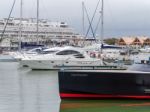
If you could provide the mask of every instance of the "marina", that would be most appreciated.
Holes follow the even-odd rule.
[[[150,102],[149,104],[150,96],[150,34],[149,36],[144,33],[138,34],[132,32],[133,27],[134,26],[135,31],[140,32],[142,27],[148,25],[138,21],[137,17],[132,21],[132,26],[128,25],[128,16],[124,16],[121,14],[129,14],[126,7],[123,13],[120,9],[125,6],[124,4],[116,10],[119,5],[112,8],[115,12],[120,11],[117,18],[122,23],[111,21],[112,15],[108,18],[108,6],[111,10],[107,0],[106,5],[104,0],[97,0],[96,2],[82,1],[81,6],[74,7],[76,1],[66,2],[65,0],[61,3],[56,2],[57,6],[54,5],[55,1],[51,2],[47,1],[46,5],[50,9],[47,15],[43,8],[46,7],[41,5],[45,2],[39,0],[35,0],[33,7],[36,10],[30,9],[30,2],[22,0],[19,1],[13,0],[10,11],[7,17],[0,18],[0,112],[79,112],[146,112],[150,112]],[[131,31],[131,34],[124,33],[120,35],[108,37],[106,33],[114,27],[113,31],[121,33],[126,29]],[[79,21],[79,9],[82,10],[82,25]],[[17,12],[15,9],[19,2],[19,17],[15,15]],[[80,27],[77,32],[75,26]],[[128,8],[133,3],[129,3]],[[94,11],[92,15],[90,9]],[[66,12],[60,12],[66,9]],[[28,16],[24,13],[30,13]],[[136,21],[135,26],[133,24],[135,20]],[[124,25],[124,28],[118,25]],[[70,10],[74,11],[69,14]],[[29,7],[30,11],[26,11]],[[123,17],[127,19],[120,19]],[[138,27],[140,22],[140,29]],[[97,3],[94,6],[93,3]],[[146,16],[144,22],[146,22]],[[43,16],[45,13],[46,17]],[[25,8],[27,4],[27,9]]]

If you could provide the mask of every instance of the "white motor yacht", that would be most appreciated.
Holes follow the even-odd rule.
[[[99,51],[101,51],[101,48],[103,52],[101,53],[104,54],[100,56],[103,56],[103,59],[118,59],[120,56],[120,52],[122,49],[122,47],[114,45],[102,44],[104,45],[98,44],[100,43],[97,43],[93,44],[94,45],[84,47],[84,49],[90,53],[93,53],[94,52],[96,56],[97,57],[99,56],[97,56],[99,53]]]
[[[150,47],[147,47],[139,49],[140,52],[145,53],[150,53]]]
[[[22,64],[27,66],[32,69],[59,69],[64,66],[72,66],[76,67],[81,66],[81,67],[90,66],[98,66],[102,65],[102,60],[100,59],[91,58],[84,50],[81,49],[83,48],[79,48],[68,46],[60,48],[59,47],[59,51],[58,49],[52,50],[54,51],[50,54],[41,55],[35,56],[30,56],[23,59],[22,60],[21,62]]]
[[[13,52],[9,52],[9,55],[13,57],[15,59],[19,61],[26,57],[30,56],[34,56],[39,54],[43,52],[45,50],[49,48],[45,48],[39,47],[38,48],[34,48],[27,51],[19,51]]]

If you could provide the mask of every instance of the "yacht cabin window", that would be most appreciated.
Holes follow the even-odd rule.
[[[80,54],[75,54],[74,57],[77,58],[85,58],[85,56],[84,55],[79,53]]]
[[[75,54],[79,54],[80,52],[72,50],[63,50],[65,51],[61,51],[57,53],[55,54],[57,55],[70,55]]]
[[[44,51],[40,54],[51,54],[57,52],[57,50],[55,51],[56,50],[52,51]]]

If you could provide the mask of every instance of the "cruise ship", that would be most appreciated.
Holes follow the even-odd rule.
[[[75,32],[73,28],[72,28],[65,22],[52,22],[48,20],[40,19],[39,22],[38,30],[39,28],[38,37],[37,39],[37,22],[35,18],[25,18],[23,19],[22,20],[22,25],[21,29],[22,33],[21,41],[24,42],[36,43],[37,42],[41,44],[49,44],[58,42],[62,41],[61,42],[75,41],[73,40],[82,38],[82,36]],[[16,48],[18,47],[19,37],[19,32],[20,18],[11,18],[8,20],[8,24],[6,18],[0,20],[0,34],[2,34],[4,27],[6,24],[7,23],[7,25],[6,29],[4,33],[3,38],[0,39],[1,45],[3,47],[11,47],[9,46]]]

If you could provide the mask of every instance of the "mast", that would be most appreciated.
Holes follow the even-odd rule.
[[[84,39],[83,42],[83,46],[85,46],[86,37],[85,34],[85,14],[84,10],[85,12],[84,7],[85,9],[84,1],[82,1],[82,31]]]
[[[22,26],[23,12],[23,0],[20,0],[20,18],[19,31],[19,51],[21,51],[21,44],[22,30]]]
[[[103,46],[103,42],[104,34],[104,1],[102,0],[101,13],[101,29],[100,40],[99,40],[101,44],[101,47]],[[102,48],[101,49],[101,53],[103,53],[103,52]]]
[[[39,40],[39,0],[37,0],[37,33],[36,31],[37,35],[37,40]],[[38,41],[38,43],[39,43],[39,42]]]
[[[13,3],[13,5],[12,6],[9,14],[5,24],[4,27],[4,28],[1,34],[0,41],[1,42],[3,40],[6,29],[8,23],[14,8],[16,1],[17,0],[14,0]]]
[[[84,14],[84,2],[82,0],[82,23],[83,21],[82,26],[83,30],[82,28],[83,31],[83,35],[85,36],[85,27]]]

